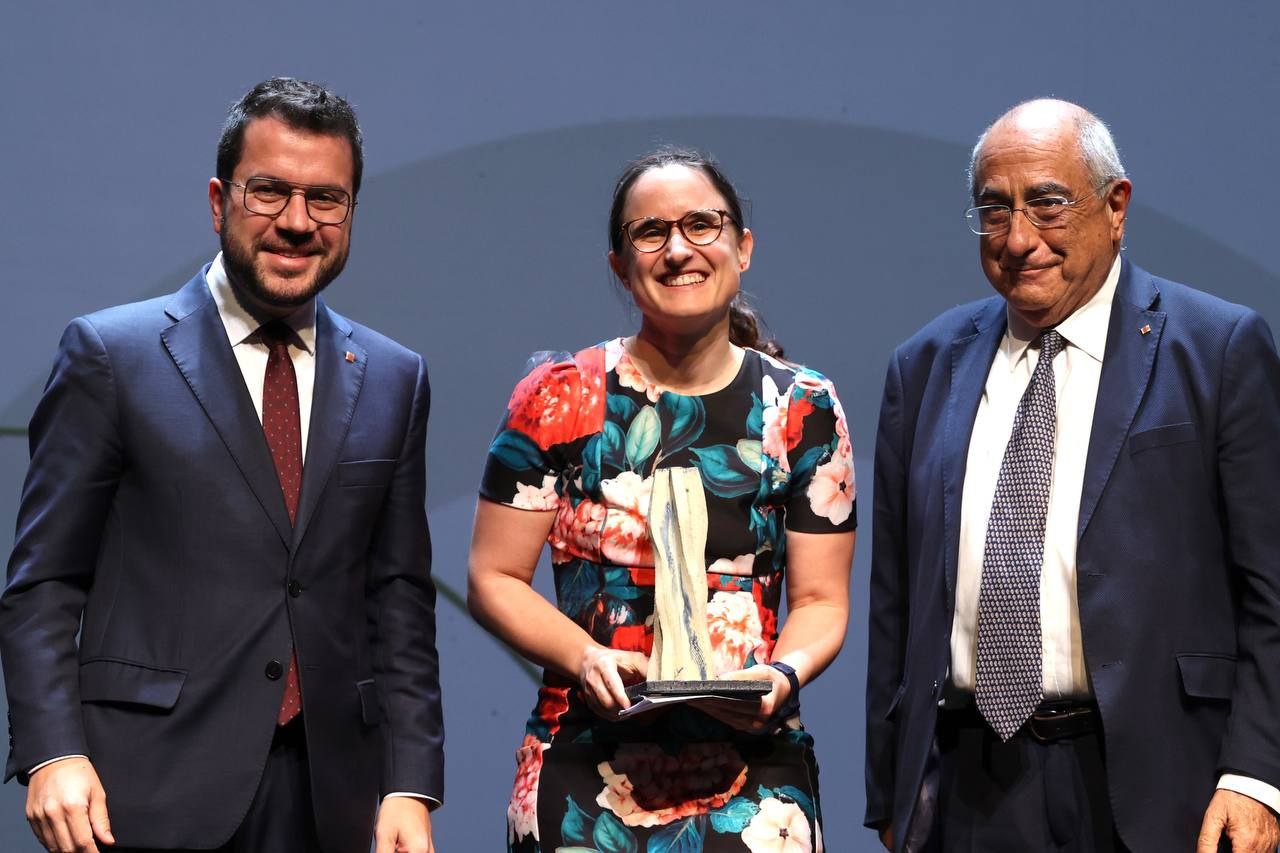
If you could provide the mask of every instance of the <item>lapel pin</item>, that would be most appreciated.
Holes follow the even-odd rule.
[[[354,363],[356,360],[356,355],[350,351],[345,351],[345,360],[349,363]],[[1149,330],[1149,327],[1146,328]]]
[[[1148,324],[1143,326],[1140,330],[1140,334],[1144,335],[1144,336],[1151,332],[1151,326]]]

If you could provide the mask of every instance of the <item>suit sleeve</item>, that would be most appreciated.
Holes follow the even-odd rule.
[[[431,577],[431,550],[425,510],[425,445],[430,393],[425,364],[419,357],[413,404],[403,447],[370,549],[367,603],[375,679],[384,713],[383,732],[385,744],[381,793],[410,792],[443,802],[443,728],[435,622],[436,589]]]
[[[1236,591],[1238,658],[1230,721],[1219,760],[1219,771],[1251,777],[1280,788],[1280,729],[1275,722],[1280,703],[1280,527],[1275,520],[1276,490],[1280,475],[1280,365],[1270,328],[1252,311],[1236,324],[1227,346],[1221,394],[1217,456],[1228,553]]]
[[[25,783],[27,770],[55,756],[88,753],[81,719],[76,638],[102,537],[125,460],[119,436],[115,385],[108,351],[90,321],[80,317],[64,332],[54,368],[30,424],[31,460],[20,503],[14,549],[9,562],[6,586],[0,600],[0,646],[9,708],[10,749],[4,780],[17,776]]]
[[[896,353],[888,368],[877,434],[874,469],[873,532],[869,600],[868,680],[866,695],[866,717],[867,737],[865,758],[866,800],[865,824],[876,829],[892,820],[895,754],[897,735],[892,710],[901,683],[907,619],[906,546],[905,542],[907,473],[904,453],[903,394],[899,357]]]

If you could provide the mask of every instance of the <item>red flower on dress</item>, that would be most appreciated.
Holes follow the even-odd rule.
[[[590,349],[578,354],[573,362],[545,363],[536,367],[518,383],[511,396],[508,406],[507,427],[527,435],[539,448],[546,450],[555,445],[567,443],[597,431],[603,422],[605,401],[604,380],[604,354],[598,350]]]
[[[536,811],[538,783],[543,762],[542,752],[548,747],[533,735],[526,734],[521,746],[517,751],[517,773],[507,811],[508,833],[508,843],[512,844],[530,835],[538,840],[538,832]]]
[[[792,400],[788,408],[785,427],[786,431],[786,447],[788,451],[795,449],[802,439],[804,418],[814,411],[814,406],[807,393],[802,398]]]
[[[705,814],[722,806],[740,791],[746,782],[747,766],[737,749],[726,743],[690,743],[673,754],[655,743],[627,743],[619,746],[612,760],[596,766],[605,786],[596,799],[597,804],[612,811],[626,825],[647,827],[667,824],[687,816]]]

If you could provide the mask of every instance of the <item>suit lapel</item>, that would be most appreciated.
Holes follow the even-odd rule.
[[[294,548],[301,542],[321,496],[333,471],[350,426],[365,374],[368,353],[351,338],[352,327],[344,318],[328,310],[321,300],[317,300],[315,370],[312,410],[304,461],[303,483],[297,519],[293,533]],[[348,360],[347,353],[351,353],[354,360]]]
[[[969,446],[977,410],[996,349],[1006,327],[1005,303],[1000,297],[982,302],[973,317],[974,333],[952,341],[950,391],[948,397],[942,459],[944,530],[946,534],[945,551],[945,567],[948,613],[953,611],[959,544],[962,495]]]
[[[289,543],[293,535],[276,471],[257,415],[216,306],[208,290],[202,271],[177,293],[166,307],[166,311],[176,322],[161,332],[162,341],[178,369],[229,451],[239,470],[285,544]]]
[[[1111,312],[1080,502],[1079,534],[1082,538],[1111,473],[1148,385],[1166,314],[1152,309],[1160,293],[1148,273],[1124,260]]]

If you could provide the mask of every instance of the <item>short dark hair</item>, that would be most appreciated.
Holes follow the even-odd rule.
[[[664,145],[630,162],[626,167],[615,185],[608,223],[610,249],[620,256],[626,248],[623,237],[621,216],[631,189],[640,176],[651,170],[673,165],[678,165],[702,172],[722,197],[737,228],[741,230],[747,227],[741,198],[737,190],[714,158],[697,150],[673,145]],[[782,346],[767,332],[761,317],[750,304],[741,289],[730,306],[730,339],[734,344],[759,350],[782,359],[784,353]]]
[[[354,110],[348,101],[317,83],[286,77],[275,77],[257,84],[229,109],[217,147],[216,176],[220,181],[230,181],[242,155],[244,134],[249,123],[258,118],[275,117],[291,127],[315,133],[342,137],[349,143],[353,157],[353,195],[357,195],[360,189],[363,167],[362,136]]]

